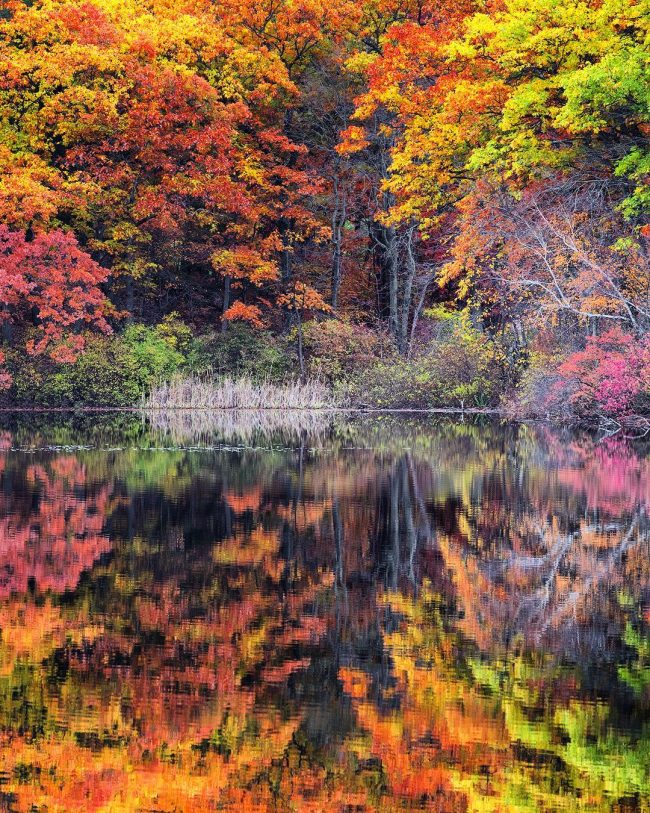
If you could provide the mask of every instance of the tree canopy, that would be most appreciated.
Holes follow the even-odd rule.
[[[48,242],[53,272],[49,295],[69,304],[63,317],[45,307],[38,281],[13,276],[18,248],[5,249],[0,289],[5,340],[71,362],[61,345],[81,351],[87,329],[121,330],[126,320],[155,324],[173,310],[197,332],[234,321],[284,334],[315,317],[362,325],[387,335],[398,353],[410,357],[426,346],[432,306],[442,305],[471,315],[471,322],[525,367],[533,354],[585,349],[586,338],[617,329],[638,343],[650,329],[648,240],[650,99],[647,56],[650,12],[647,0],[513,0],[430,3],[423,0],[265,0],[258,2],[92,0],[11,0],[0,21],[0,215],[12,236],[2,239],[35,255]],[[14,308],[20,285],[26,307]]]

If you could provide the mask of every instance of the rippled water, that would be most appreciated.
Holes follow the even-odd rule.
[[[527,426],[414,420],[404,417],[320,420],[293,432],[257,427],[254,416],[244,417],[245,431],[203,423],[195,436],[186,415],[182,427],[150,429],[131,416],[94,416],[79,423],[65,417],[27,421],[7,419],[0,440],[0,811],[406,811],[649,811],[650,795],[650,460],[645,449],[619,437],[603,440]]]

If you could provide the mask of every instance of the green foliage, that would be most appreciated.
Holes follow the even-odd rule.
[[[42,676],[36,668],[27,661],[22,659],[17,661],[11,673],[0,677],[0,724],[3,730],[15,729],[32,737],[36,737],[45,733],[47,726],[47,708],[45,704],[45,694]]]
[[[186,327],[180,328],[181,323],[167,319],[159,326],[152,328],[141,325],[130,325],[121,335],[107,336],[89,336],[84,351],[75,364],[57,364],[47,359],[25,356],[15,352],[8,354],[8,365],[13,377],[13,385],[9,396],[18,403],[42,406],[92,405],[97,406],[134,406],[151,385],[174,375],[184,365],[185,357],[177,347],[187,341]]]
[[[131,325],[120,335],[107,336],[88,335],[83,353],[74,364],[58,364],[47,358],[27,356],[15,349],[7,352],[7,363],[14,382],[8,394],[13,403],[41,406],[135,406],[154,385],[172,379],[177,373],[226,375],[236,380],[244,378],[258,384],[263,382],[282,383],[296,378],[297,365],[291,336],[278,337],[243,323],[232,323],[225,333],[210,333],[194,339],[190,328],[173,313],[156,326]],[[352,405],[365,405],[380,408],[415,408],[485,406],[495,403],[501,384],[500,354],[496,344],[472,326],[466,314],[431,311],[438,324],[437,338],[421,348],[411,360],[399,357],[387,335],[350,322],[334,320],[307,322],[303,327],[307,371],[310,378],[323,380],[333,387],[338,398]]]
[[[650,688],[650,637],[644,635],[628,622],[626,628],[624,640],[627,645],[635,654],[630,663],[623,665],[619,667],[619,678],[633,689],[636,694],[641,695]]]
[[[210,333],[197,338],[188,354],[187,366],[193,373],[203,373],[209,371],[222,375],[227,374],[234,377],[247,377],[254,381],[279,381],[289,378],[294,365],[293,355],[283,338],[274,336],[266,331],[258,330],[242,322],[232,322],[225,333]]]
[[[164,339],[170,346],[184,354],[190,352],[194,342],[194,336],[191,328],[181,320],[178,313],[174,311],[165,316],[155,329],[157,335]]]
[[[636,184],[632,193],[621,203],[621,209],[627,217],[637,217],[650,210],[650,187],[647,180],[650,175],[650,150],[643,150],[636,147],[619,161],[616,167],[616,175],[620,177],[627,177]]]
[[[576,141],[567,139],[563,146],[550,145],[545,135],[552,130],[570,134],[597,137],[627,129],[632,137],[638,137],[637,125],[648,120],[647,21],[641,5],[627,0],[610,0],[594,5],[562,0],[508,0],[502,9],[493,14],[477,13],[467,24],[467,38],[459,47],[474,46],[464,52],[476,59],[486,53],[493,60],[486,82],[492,83],[496,74],[509,86],[508,97],[488,141],[474,150],[469,165],[474,168],[490,166],[504,172],[529,170],[535,166],[553,167],[576,160]]]

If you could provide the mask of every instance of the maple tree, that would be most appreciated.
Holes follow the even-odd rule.
[[[73,361],[84,346],[84,338],[76,329],[90,324],[106,332],[111,331],[107,321],[108,305],[99,285],[107,278],[107,272],[80,248],[74,236],[59,230],[38,234],[28,243],[23,232],[11,231],[3,224],[0,229],[0,318],[5,325],[25,319],[30,310],[35,312],[35,336],[27,340],[27,350],[31,353],[47,352],[58,361]],[[7,373],[2,373],[2,382],[9,384]]]
[[[220,274],[228,284],[258,286],[275,278],[274,259],[279,253],[277,218],[291,214],[293,241],[315,226],[300,207],[299,199],[313,189],[304,171],[289,166],[285,156],[301,151],[277,130],[266,109],[276,95],[292,88],[283,65],[275,58],[252,53],[228,37],[208,7],[197,6],[194,16],[176,12],[161,4],[142,11],[127,1],[100,7],[61,1],[18,10],[4,26],[4,61],[11,66],[2,101],[6,117],[5,143],[30,157],[13,168],[34,199],[31,215],[22,208],[22,223],[30,228],[37,217],[45,227],[69,219],[116,281],[125,280],[127,312],[134,309],[134,282],[151,285],[151,275],[163,268],[203,266]],[[224,295],[223,313],[231,306]],[[32,77],[40,76],[37,88]]]

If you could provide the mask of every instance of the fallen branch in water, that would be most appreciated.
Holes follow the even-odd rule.
[[[622,437],[632,440],[637,440],[646,437],[650,432],[650,418],[637,414],[621,417],[617,420],[610,416],[598,415],[599,421],[599,430],[603,432],[604,438],[611,437],[620,433]]]

